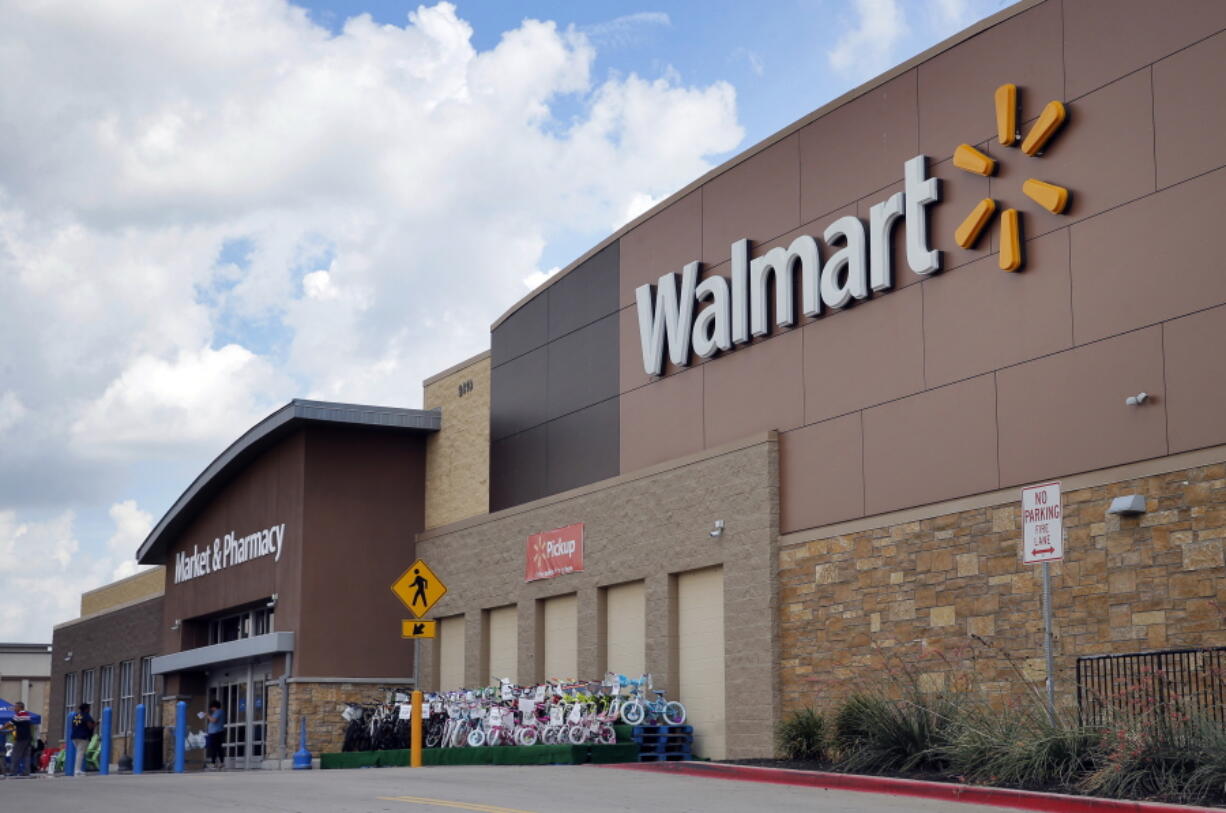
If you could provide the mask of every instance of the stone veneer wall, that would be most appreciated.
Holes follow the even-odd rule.
[[[425,409],[442,408],[442,429],[426,438],[426,478],[425,528],[434,528],[488,512],[489,506],[489,488],[490,354],[486,352],[428,380],[424,383],[423,404]],[[460,385],[472,381],[472,389],[460,395]]]
[[[776,624],[778,512],[778,455],[776,434],[771,432],[642,471],[631,473],[419,535],[417,551],[449,588],[429,617],[442,618],[462,614],[465,619],[465,682],[470,686],[485,685],[490,677],[482,674],[485,609],[518,605],[518,682],[527,683],[539,678],[540,599],[577,593],[579,676],[598,680],[603,673],[603,644],[599,619],[602,587],[644,579],[646,608],[645,666],[658,685],[677,698],[676,649],[676,574],[717,565],[724,566],[725,682],[725,721],[729,758],[767,756],[773,753],[772,728],[777,712],[775,670],[778,659]],[[585,524],[585,571],[542,581],[524,582],[525,545],[528,535],[581,522]],[[422,688],[437,689],[437,646],[422,646]],[[727,529],[720,538],[709,537],[715,519],[725,519]]]
[[[1041,605],[1041,567],[1021,564],[1020,494],[1008,502],[793,544],[785,539],[780,554],[781,691],[785,712],[811,703],[821,707],[877,675],[894,654],[910,659],[925,687],[952,687],[952,676],[974,670],[974,681],[990,692],[1020,693],[1018,674],[1001,653],[1008,653],[1028,680],[1041,689],[1045,675]],[[1226,645],[1226,573],[1222,544],[1226,533],[1226,464],[1217,463],[1090,487],[1064,490],[1066,560],[1051,565],[1057,686],[1061,703],[1075,703],[1075,667],[1077,656],[1170,648]],[[1146,495],[1148,513],[1135,517],[1106,516],[1111,497],[1135,493]],[[992,649],[973,643],[972,635],[980,636]]]
[[[307,726],[307,746],[313,757],[318,758],[321,753],[341,752],[347,723],[341,716],[348,702],[382,701],[388,690],[394,688],[407,689],[403,686],[376,685],[366,681],[342,682],[296,682],[291,678],[288,704],[289,722],[286,753],[281,752],[281,686],[273,683],[268,683],[266,717],[266,759],[290,759],[299,746],[301,720],[305,715]]]

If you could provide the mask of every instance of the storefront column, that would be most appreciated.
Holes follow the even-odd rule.
[[[604,677],[600,666],[603,650],[603,641],[598,629],[600,616],[600,591],[593,586],[577,591],[577,630],[578,634],[577,653],[578,679],[583,680],[599,681]]]
[[[677,672],[676,664],[677,652],[676,644],[677,610],[675,577],[666,573],[656,573],[645,578],[646,621],[647,625],[645,641],[645,663],[647,671],[652,675],[655,687],[665,689],[672,697],[676,697],[675,679]]]

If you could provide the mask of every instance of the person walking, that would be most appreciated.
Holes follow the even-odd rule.
[[[14,715],[12,721],[14,729],[14,745],[11,757],[12,772],[24,776],[29,776],[32,766],[32,732],[33,726],[32,719],[23,702],[18,701],[14,706]]]
[[[89,713],[91,707],[89,703],[81,703],[78,707],[78,712],[73,715],[71,723],[71,738],[76,751],[74,770],[74,777],[85,777],[85,771],[86,751],[89,745],[96,723]]]
[[[207,718],[206,749],[206,758],[208,766],[212,769],[217,770],[224,768],[224,759],[222,753],[222,744],[226,719],[226,715],[217,699],[209,703]]]

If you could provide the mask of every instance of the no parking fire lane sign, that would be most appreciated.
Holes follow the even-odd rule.
[[[1025,488],[1022,492],[1023,546],[1023,562],[1029,565],[1063,559],[1063,543],[1061,485],[1059,481]]]

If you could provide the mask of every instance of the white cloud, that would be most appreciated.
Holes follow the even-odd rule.
[[[128,500],[112,506],[109,512],[115,528],[104,552],[84,551],[76,535],[74,511],[69,510],[42,521],[20,522],[14,510],[0,510],[0,584],[5,598],[0,603],[0,640],[50,642],[51,626],[79,616],[81,593],[139,571],[133,557],[136,547],[152,525],[152,515],[139,509],[134,501]]]
[[[603,47],[624,47],[640,43],[651,29],[672,27],[671,17],[666,12],[654,11],[644,11],[622,16],[583,27],[581,31],[595,43]]]
[[[198,470],[248,426],[293,395],[416,406],[422,378],[488,346],[488,324],[523,294],[522,281],[552,264],[549,245],[594,243],[614,224],[700,175],[742,140],[733,88],[724,82],[689,86],[672,70],[662,77],[593,76],[596,48],[671,24],[659,11],[628,16],[586,32],[528,19],[484,52],[472,46],[472,28],[449,3],[417,7],[400,26],[354,16],[334,35],[282,0],[204,0],[180,5],[144,0],[11,0],[0,28],[0,429],[0,511],[6,511],[10,555],[42,558],[49,536],[80,542],[82,555],[108,556],[105,537],[94,532],[112,505],[151,486],[138,464],[156,458]],[[15,586],[0,575],[0,596]]]
[[[25,415],[27,411],[17,395],[10,390],[0,394],[0,436],[17,424]]]
[[[530,290],[534,290],[560,271],[561,266],[555,266],[545,271],[536,270],[523,279],[523,283],[526,288]]]
[[[840,73],[858,80],[866,79],[889,67],[894,61],[894,50],[906,36],[909,30],[903,10],[897,0],[853,0],[857,19],[853,24],[845,24],[846,29],[827,53],[829,64]]]

